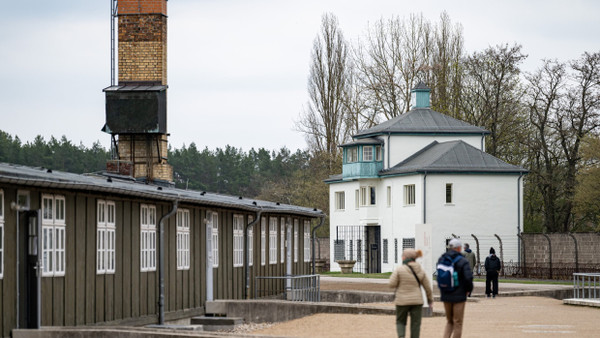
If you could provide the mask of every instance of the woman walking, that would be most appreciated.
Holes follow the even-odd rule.
[[[396,322],[396,326],[398,337],[405,337],[407,317],[410,313],[411,321],[411,338],[418,338],[420,334],[420,328],[422,315],[423,299],[421,291],[421,285],[425,289],[428,303],[431,309],[433,302],[433,298],[431,284],[420,264],[415,261],[417,258],[422,256],[421,250],[405,249],[402,255],[402,260],[403,264],[395,269],[390,278],[389,283],[390,287],[395,288]]]

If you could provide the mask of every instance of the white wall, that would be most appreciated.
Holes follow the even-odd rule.
[[[458,140],[462,140],[468,144],[478,149],[482,150],[482,135],[464,136],[445,136],[425,135],[421,136],[415,135],[391,135],[389,145],[388,142],[387,136],[381,136],[385,140],[384,169],[386,169],[394,166],[420,150],[434,141],[443,142]],[[388,154],[388,148],[389,150],[389,167],[387,158]]]

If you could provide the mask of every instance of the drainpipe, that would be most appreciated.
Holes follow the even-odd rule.
[[[325,215],[324,215],[320,217],[320,221],[318,225],[314,228],[313,228],[311,236],[312,238],[312,249],[311,247],[312,253],[312,273],[314,276],[315,272],[315,233],[317,229],[323,225],[325,217]]]
[[[427,173],[425,170],[424,174],[423,183],[423,224],[426,224],[426,183]]]
[[[166,215],[162,216],[159,222],[159,299],[158,303],[159,317],[159,325],[164,325],[164,266],[165,266],[164,262],[165,258],[164,253],[164,221],[169,218],[175,214],[178,208],[178,202],[176,199],[173,203],[172,208]]]
[[[518,195],[517,204],[517,236],[519,236],[521,232],[520,226],[521,224],[520,219],[521,215],[521,183],[520,183],[523,176],[523,173],[521,172],[518,178],[517,183],[517,191]],[[521,242],[517,240],[518,251],[517,249],[518,254],[518,258],[520,261],[521,257]]]
[[[249,299],[250,280],[249,269],[249,256],[248,249],[249,251],[248,234],[248,228],[254,225],[259,222],[262,212],[262,207],[256,214],[254,220],[246,225],[244,235],[244,247],[245,267],[244,271],[245,275],[245,293],[244,298]]]
[[[387,168],[385,169],[389,169],[390,167],[390,151],[391,147],[390,140],[390,135],[391,135],[388,131],[387,146]]]
[[[16,305],[16,328],[19,328],[19,323],[20,317],[19,319],[20,306],[19,308],[20,300],[20,288],[19,277],[20,259],[19,246],[20,240],[19,236],[20,220],[20,211],[26,211],[30,210],[19,205],[15,202],[11,202],[11,209],[16,212],[16,250],[17,254],[16,265],[16,297],[17,300]],[[18,198],[18,192],[17,194],[17,200]]]

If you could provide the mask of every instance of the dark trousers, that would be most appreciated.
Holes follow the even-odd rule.
[[[490,294],[497,295],[498,293],[498,272],[496,271],[487,271],[486,274],[486,287],[485,294],[489,296]]]
[[[422,314],[422,305],[406,305],[402,306],[396,305],[396,325],[398,337],[405,337],[405,332],[408,314],[410,313],[411,323],[411,338],[418,338],[420,335],[420,330]]]

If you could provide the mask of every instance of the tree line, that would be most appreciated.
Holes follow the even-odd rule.
[[[498,44],[479,51],[465,51],[462,25],[453,23],[444,11],[435,23],[418,14],[401,17],[382,18],[368,27],[363,35],[351,42],[345,38],[337,18],[332,14],[323,14],[320,32],[314,40],[307,86],[309,99],[296,122],[296,128],[305,134],[310,150],[329,158],[329,164],[339,163],[340,153],[339,145],[348,141],[353,134],[406,112],[410,109],[411,91],[421,80],[431,88],[431,105],[432,109],[491,131],[486,140],[486,153],[531,170],[524,180],[524,204],[525,230],[557,232],[599,230],[600,202],[596,187],[600,185],[598,175],[598,128],[600,108],[600,52],[585,52],[577,59],[565,61],[551,59],[541,60],[539,68],[531,72],[523,72],[522,65],[527,56],[520,44]],[[329,165],[330,174],[342,172],[340,165]]]

